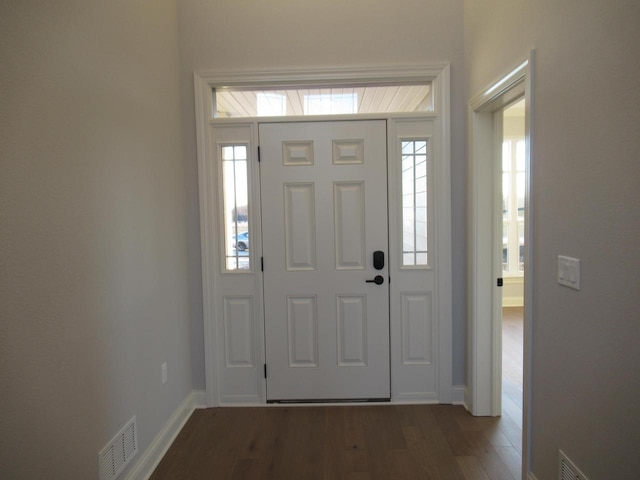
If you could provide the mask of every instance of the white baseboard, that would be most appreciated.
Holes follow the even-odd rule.
[[[395,404],[435,404],[439,403],[439,399],[437,393],[426,393],[418,392],[416,393],[406,392],[404,393],[398,393],[394,394],[392,398],[390,403]]]
[[[206,393],[206,391],[196,390],[195,389],[192,393],[193,401],[193,405],[194,409],[207,408]]]
[[[202,408],[205,404],[205,396],[204,392],[196,391],[192,391],[181,403],[174,412],[165,425],[157,435],[143,454],[140,456],[124,479],[125,480],[147,480],[151,475],[191,415],[195,408]]]
[[[452,391],[452,403],[455,405],[465,405],[465,392],[466,386],[464,385],[454,385]]]
[[[471,412],[469,399],[470,397],[470,393],[468,387],[465,385],[453,385],[453,405],[460,405],[464,406],[467,411]]]

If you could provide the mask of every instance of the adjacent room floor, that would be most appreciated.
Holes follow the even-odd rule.
[[[503,353],[502,370],[503,374],[502,381],[502,404],[503,416],[508,416],[522,428],[523,369],[523,307],[509,307],[503,309],[503,327],[502,331]]]

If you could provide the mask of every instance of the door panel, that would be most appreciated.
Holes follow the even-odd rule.
[[[341,121],[267,124],[259,126],[261,157],[260,165],[263,231],[266,357],[268,367],[267,400],[312,400],[390,398],[389,340],[389,294],[387,265],[381,270],[373,269],[373,251],[388,252],[386,121]],[[382,275],[384,284],[366,283],[376,275]]]

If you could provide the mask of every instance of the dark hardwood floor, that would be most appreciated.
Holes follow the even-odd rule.
[[[196,410],[152,476],[151,480],[170,479],[278,479],[338,479],[361,480],[418,479],[467,480],[484,479],[511,480],[520,479],[517,449],[521,442],[520,428],[509,418],[473,417],[461,406],[439,405],[380,405],[382,406],[221,408]]]
[[[461,406],[439,405],[318,406],[202,409],[195,411],[153,474],[150,480],[243,480],[247,479],[300,480],[407,480],[420,479],[445,480],[519,480],[521,476],[522,425],[522,322],[517,309],[505,309],[503,320],[503,417],[473,417]]]

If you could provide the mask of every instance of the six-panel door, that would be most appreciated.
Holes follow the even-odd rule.
[[[267,400],[389,399],[390,395],[389,350],[389,293],[387,264],[380,271],[373,268],[373,252],[378,251],[388,253],[386,121],[339,121],[322,122],[261,124],[259,128],[261,154],[260,173],[261,179],[264,267],[265,327],[266,358],[268,367]],[[380,285],[369,281],[379,274],[385,281]]]

